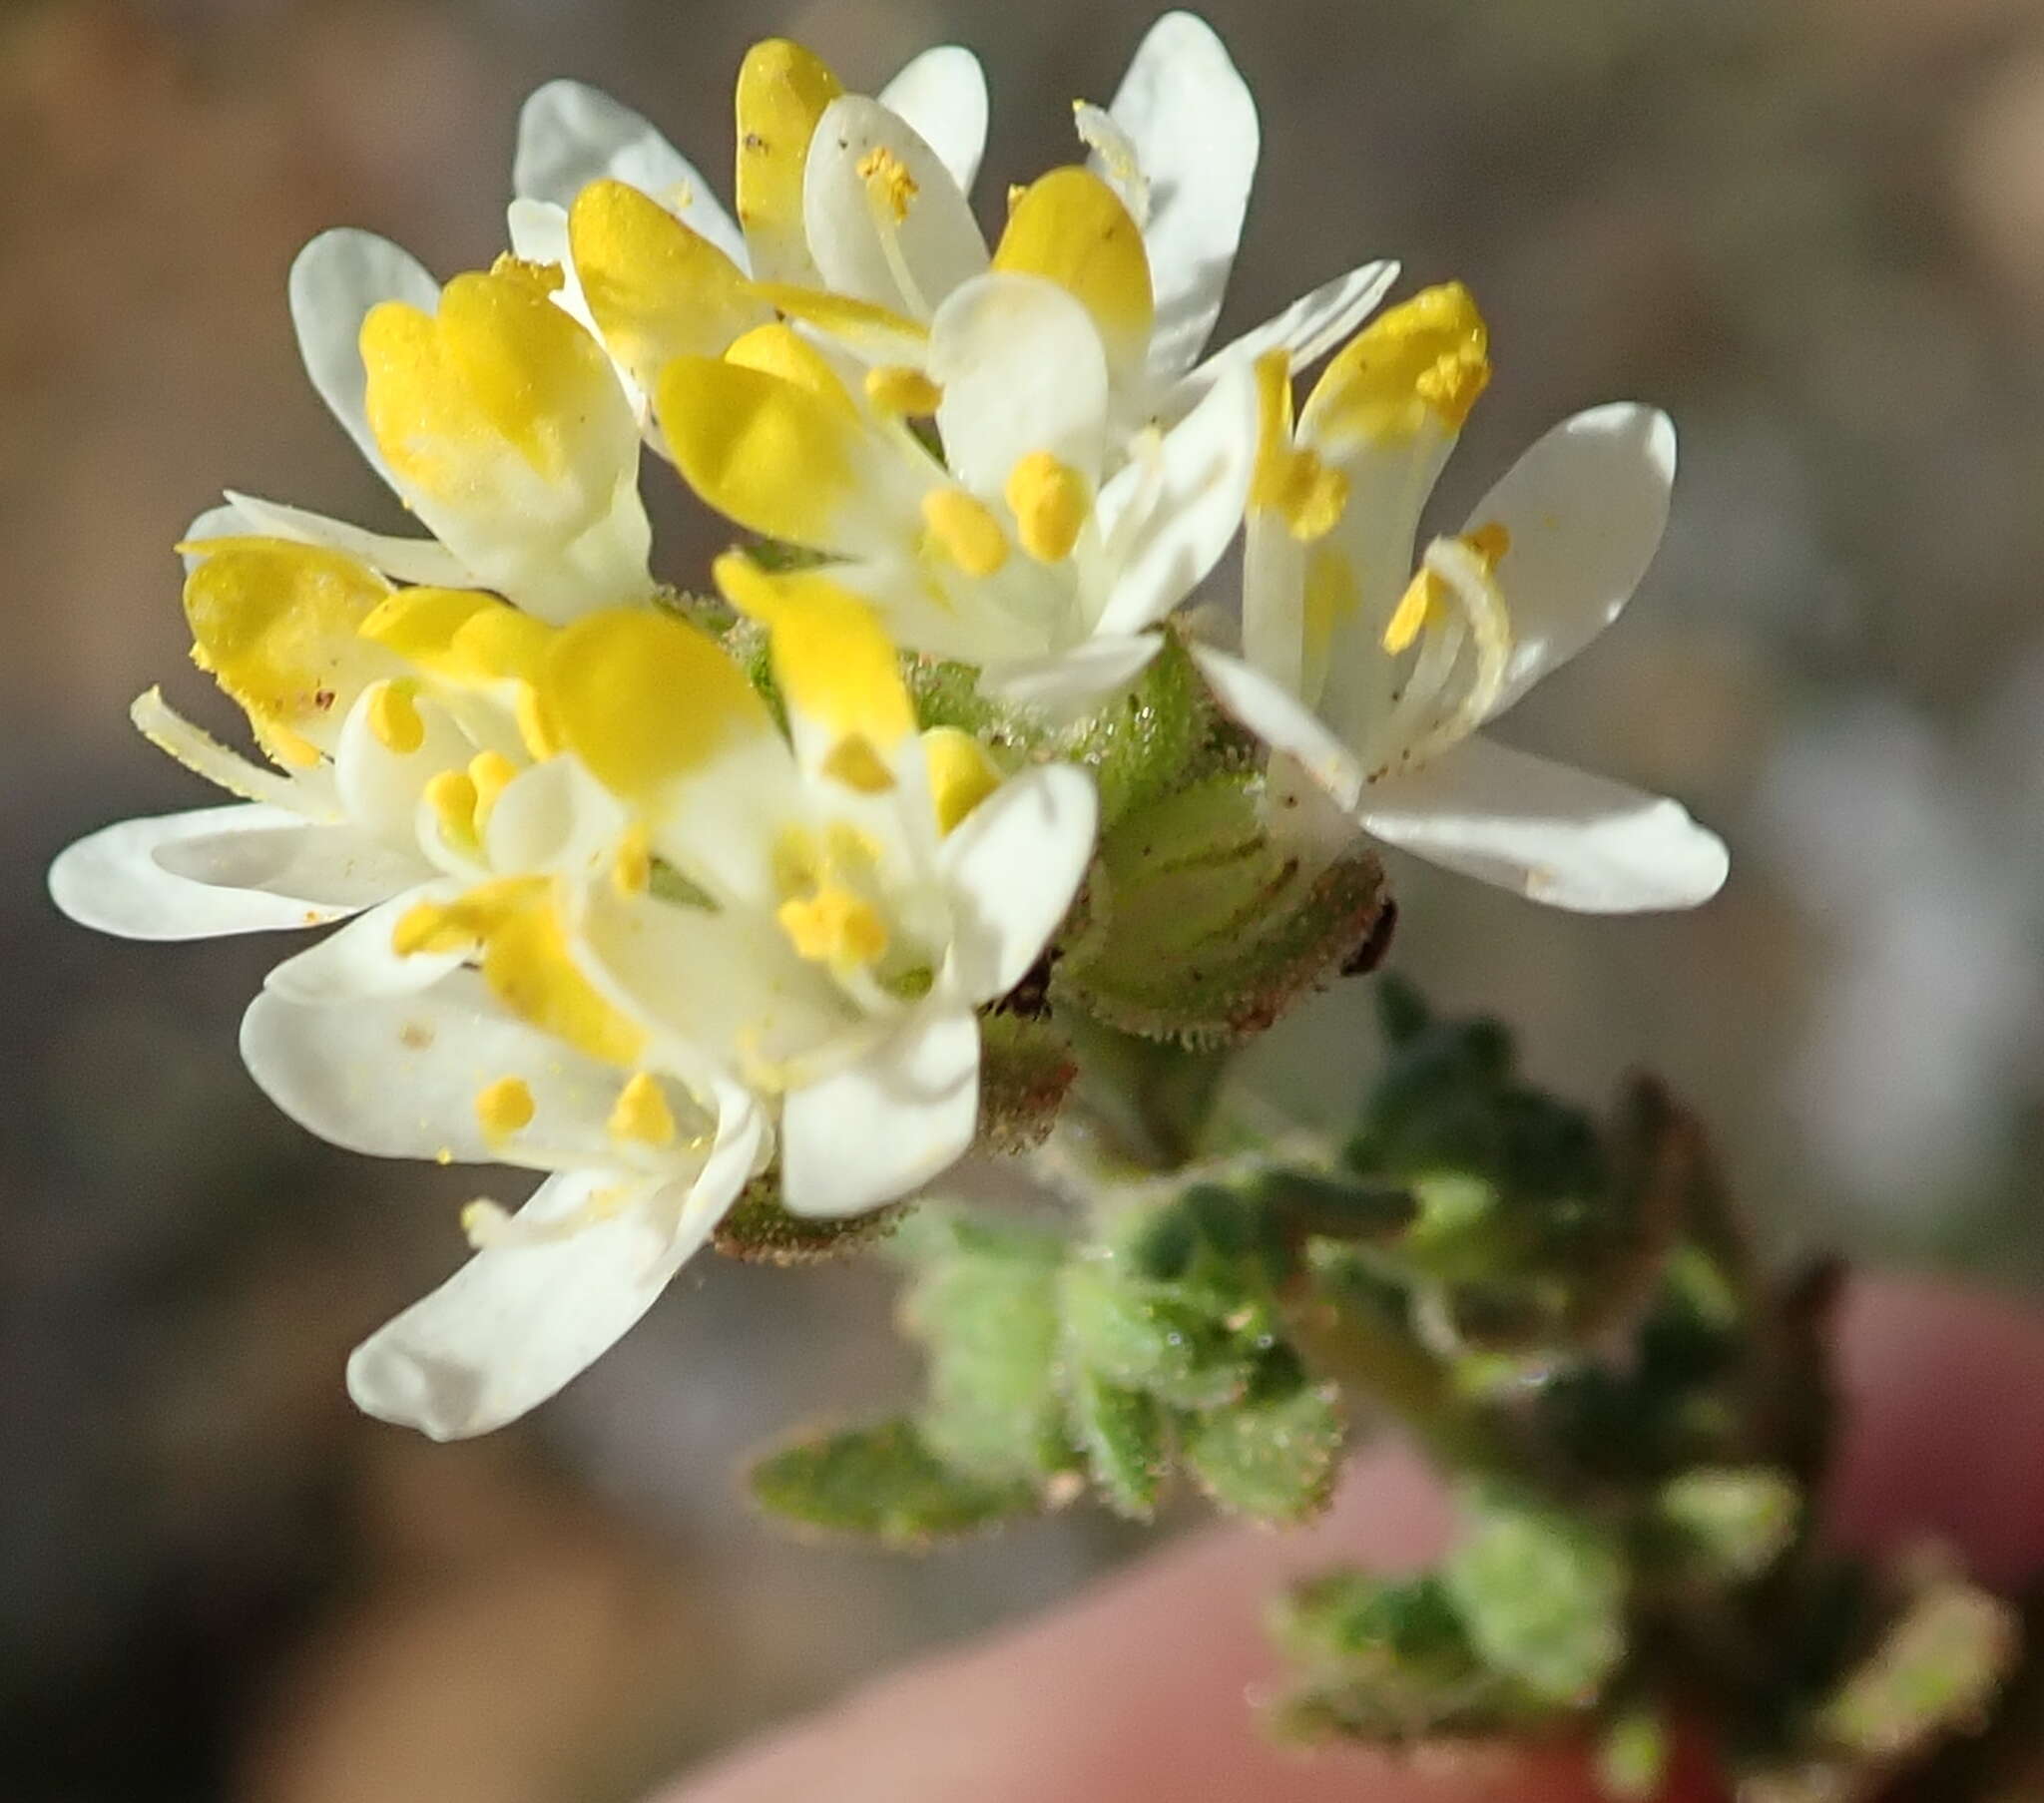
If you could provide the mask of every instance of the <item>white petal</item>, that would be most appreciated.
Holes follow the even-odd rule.
[[[1432,861],[1557,907],[1595,914],[1686,908],[1708,901],[1722,887],[1730,868],[1726,846],[1676,802],[1476,737],[1414,771],[1372,784],[1364,798],[1361,822],[1370,833]]]
[[[515,195],[568,208],[587,185],[600,179],[613,178],[650,196],[745,268],[749,265],[742,234],[701,175],[650,123],[626,106],[598,90],[570,80],[554,80],[533,93],[522,108],[513,177]]]
[[[977,1019],[968,1009],[924,1007],[866,1057],[820,1082],[789,1092],[783,1106],[781,1155],[782,1201],[791,1213],[813,1218],[837,1218],[869,1210],[912,1193],[954,1163],[971,1146],[978,1119],[979,1035]]]
[[[343,1003],[371,997],[413,994],[431,986],[463,963],[460,953],[422,953],[402,957],[393,950],[393,932],[403,915],[423,900],[458,895],[460,884],[443,885],[425,885],[392,898],[347,922],[314,946],[279,965],[265,978],[265,987],[290,1001],[307,1005]]]
[[[235,499],[231,494],[226,504],[209,509],[195,518],[179,541],[181,545],[200,545],[215,539],[245,536],[259,530],[235,503]],[[206,558],[203,553],[183,551],[180,555],[188,577]]]
[[[1011,705],[1031,708],[1058,724],[1073,722],[1099,710],[1103,703],[1135,681],[1163,650],[1163,638],[1155,633],[1095,637],[1070,650],[1039,659],[1008,661],[985,668],[979,683],[982,694]]]
[[[973,1002],[992,1001],[1007,994],[1028,973],[1063,920],[1091,861],[1098,822],[1098,800],[1093,780],[1075,765],[1055,764],[1033,768],[1003,784],[954,830],[942,847],[941,860],[957,911],[950,975],[960,992]]]
[[[1140,47],[1110,113],[1133,142],[1154,203],[1144,229],[1159,309],[1151,359],[1152,375],[1168,382],[1191,367],[1216,324],[1239,243],[1260,152],[1260,129],[1255,102],[1218,35],[1195,15],[1178,11],[1161,18]]]
[[[1108,356],[1091,316],[1081,302],[1053,282],[1030,276],[990,274],[963,284],[940,308],[930,330],[928,373],[944,390],[937,420],[949,466],[965,486],[986,497],[1000,496],[1017,464],[1033,453],[1045,451],[1097,482],[1105,451],[1109,401]]]
[[[475,578],[455,556],[436,540],[389,536],[371,532],[318,514],[229,490],[226,494],[233,510],[246,523],[235,529],[336,550],[352,556],[396,582],[437,587],[465,588],[475,586]]]
[[[962,193],[969,195],[978,177],[987,137],[989,109],[985,75],[976,55],[960,46],[942,46],[926,51],[911,61],[878,96],[880,104],[898,116],[932,148]]]
[[[606,1127],[627,1076],[510,1014],[473,971],[461,970],[419,993],[370,996],[338,1006],[311,1006],[273,989],[252,1003],[242,1028],[242,1055],[256,1083],[277,1107],[306,1129],[335,1144],[370,1155],[554,1168],[583,1163],[662,1170],[672,1166],[677,1152],[614,1144]],[[477,1094],[507,1077],[524,1082],[536,1106],[530,1126],[512,1134],[486,1134],[475,1109]],[[701,1114],[686,1088],[667,1082],[663,1093],[683,1129]]]
[[[1350,748],[1324,725],[1312,711],[1289,690],[1250,665],[1207,647],[1194,647],[1193,655],[1221,706],[1275,750],[1294,758],[1342,809],[1353,809],[1362,792],[1366,772]]]
[[[374,234],[351,227],[326,231],[310,241],[295,259],[289,275],[289,301],[301,356],[315,389],[370,463],[388,481],[393,480],[366,418],[367,375],[359,350],[360,327],[369,310],[385,300],[402,300],[428,313],[437,311],[440,287],[429,272],[404,249]]]
[[[415,884],[426,872],[419,861],[391,851],[345,826],[318,826],[264,804],[239,804],[119,823],[74,844],[57,857],[48,877],[52,898],[67,915],[84,925],[127,939],[178,941],[329,924]]]
[[[1576,415],[1538,441],[1471,514],[1470,529],[1501,523],[1510,533],[1510,547],[1496,573],[1512,621],[1514,648],[1504,689],[1492,713],[1503,711],[1539,678],[1575,655],[1623,611],[1658,550],[1668,517],[1676,462],[1676,431],[1666,415],[1652,408],[1621,402]]]
[[[1228,344],[1184,377],[1165,399],[1159,411],[1167,421],[1181,417],[1212,385],[1230,358],[1253,360],[1276,348],[1289,352],[1294,373],[1303,371],[1345,340],[1373,313],[1400,274],[1397,262],[1373,260],[1313,290],[1277,315]]]
[[[1098,511],[1101,527],[1116,552],[1119,568],[1096,630],[1103,634],[1132,634],[1163,619],[1193,592],[1220,560],[1242,524],[1256,465],[1259,426],[1254,370],[1240,362],[1226,370],[1194,411],[1162,438],[1154,470],[1140,457],[1116,476],[1103,493]]]
[[[503,1426],[557,1393],[635,1326],[687,1261],[703,1247],[752,1172],[764,1128],[756,1109],[728,1110],[715,1151],[693,1186],[636,1180],[600,1170],[562,1174],[542,1185],[516,1217],[524,1229],[577,1224],[567,1237],[534,1245],[505,1244],[478,1253],[447,1282],[359,1346],[347,1365],[349,1393],[364,1412],[444,1441],[469,1437]],[[575,1222],[594,1207],[615,1211],[599,1221]]]
[[[828,288],[926,320],[954,289],[988,269],[990,259],[983,236],[958,186],[933,150],[914,131],[876,102],[855,95],[834,100],[820,121],[809,152],[804,179],[804,223],[812,254]],[[898,224],[874,200],[858,167],[876,150],[891,154],[905,169],[915,189]],[[880,219],[898,246],[898,258],[889,256]],[[903,267],[913,290],[903,287]]]

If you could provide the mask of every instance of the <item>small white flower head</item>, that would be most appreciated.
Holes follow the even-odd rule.
[[[892,649],[864,602],[817,575],[773,580],[732,559],[719,572],[734,600],[768,626],[775,687],[787,711],[787,736],[738,665],[713,641],[675,618],[641,612],[599,615],[567,631],[548,656],[546,701],[574,755],[637,821],[643,836],[606,880],[581,886],[570,924],[577,955],[599,991],[675,1056],[704,1058],[779,1106],[781,1198],[791,1211],[821,1218],[856,1213],[906,1195],[964,1154],[978,1125],[979,1007],[1006,994],[1032,967],[1062,920],[1091,857],[1097,811],[1090,777],[1062,764],[1005,776],[976,741],[952,730],[918,733]]]
[[[1507,748],[1478,732],[1618,616],[1650,565],[1665,527],[1676,457],[1673,427],[1661,412],[1624,403],[1579,414],[1541,440],[1476,508],[1464,530],[1412,552],[1422,512],[1468,413],[1490,378],[1486,328],[1465,288],[1432,288],[1375,320],[1333,361],[1293,425],[1288,364],[1279,352],[1263,359],[1264,445],[1250,516],[1244,599],[1244,662],[1207,650],[1199,655],[1220,699],[1377,838],[1556,906],[1603,913],[1692,906],[1716,894],[1728,870],[1724,845],[1675,803]]]

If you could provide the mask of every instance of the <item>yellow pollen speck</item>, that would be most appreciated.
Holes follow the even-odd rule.
[[[958,567],[971,577],[988,578],[999,572],[1007,562],[1010,547],[998,520],[984,504],[962,489],[935,489],[925,496],[921,509],[928,533]]]
[[[1085,477],[1047,451],[1038,451],[1021,459],[1010,474],[1005,496],[1016,517],[1018,536],[1025,551],[1040,563],[1055,564],[1069,557],[1077,543],[1091,506]]]
[[[1465,542],[1489,570],[1494,571],[1510,551],[1512,542],[1509,530],[1500,522],[1489,522],[1466,535]]]
[[[856,965],[871,964],[884,954],[888,944],[887,928],[876,910],[852,891],[837,885],[824,885],[808,900],[788,900],[777,910],[776,919],[801,957],[811,962]]]
[[[608,1130],[615,1139],[641,1142],[657,1148],[672,1144],[677,1135],[677,1125],[660,1087],[650,1074],[642,1072],[633,1076],[624,1087],[608,1120]]]
[[[367,723],[377,742],[394,754],[404,756],[417,752],[424,743],[424,725],[408,684],[386,680],[371,692],[367,707]]]
[[[854,733],[838,739],[820,765],[823,773],[845,786],[863,794],[877,794],[886,792],[895,786],[896,778],[864,735]]]
[[[1382,644],[1386,652],[1396,656],[1411,647],[1428,621],[1442,605],[1440,579],[1429,569],[1423,568],[1413,579],[1402,597],[1383,633]]]
[[[475,783],[466,772],[446,771],[435,776],[425,787],[425,799],[433,811],[442,836],[452,848],[473,848],[476,842],[476,818],[480,796]]]
[[[628,899],[644,896],[651,887],[652,861],[649,829],[642,823],[636,823],[626,831],[616,850],[611,873],[614,887],[621,896]]]
[[[474,1100],[475,1114],[485,1135],[494,1138],[511,1135],[529,1126],[536,1112],[534,1099],[527,1084],[517,1077],[505,1077],[480,1090]]]
[[[929,417],[936,413],[942,401],[942,389],[923,372],[907,366],[885,365],[869,369],[864,381],[865,393],[874,406],[885,412],[905,417]]]
[[[885,147],[875,147],[857,164],[857,172],[876,201],[885,206],[897,224],[905,221],[910,207],[919,192],[919,187],[899,158]]]
[[[517,765],[501,752],[486,749],[469,762],[467,774],[476,791],[475,823],[479,827],[485,825],[501,794],[519,773]]]

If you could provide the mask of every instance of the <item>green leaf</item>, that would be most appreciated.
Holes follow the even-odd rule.
[[[1329,978],[1369,938],[1386,903],[1381,870],[1366,851],[1319,868],[1273,842],[1264,824],[1262,778],[1230,770],[1198,780],[1131,811],[1103,839],[1085,918],[1057,972],[1052,993],[1121,1032],[1198,1044],[1225,1044],[1260,1033],[1311,988]]]
[[[769,1514],[816,1533],[871,1541],[895,1550],[919,1550],[939,1541],[969,1534],[1040,1508],[1038,1493],[1029,1485],[989,1483],[954,1471],[933,1454],[912,1423],[898,1420],[802,1440],[760,1458],[749,1472],[749,1487],[754,1500]]]
[[[1818,1716],[1819,1733],[1837,1749],[1862,1758],[1898,1759],[1927,1750],[1945,1735],[1978,1726],[2020,1655],[2021,1631],[2018,1613],[2010,1604],[1960,1581],[1932,1581],[1911,1600],[1868,1659],[1837,1691]]]
[[[1559,1704],[1582,1705],[1592,1702],[1625,1655],[1626,1567],[1615,1545],[1584,1523],[1536,1506],[1494,1487],[1466,1491],[1462,1509],[1470,1530],[1442,1567],[1443,1580],[1480,1656],[1490,1668],[1519,1679],[1538,1695]]]
[[[1293,1232],[1351,1242],[1379,1242],[1394,1239],[1413,1225],[1420,1215],[1420,1203],[1410,1189],[1336,1174],[1293,1168],[1274,1168],[1259,1173],[1252,1186],[1252,1193]]]
[[[1334,1386],[1311,1383],[1294,1356],[1279,1347],[1269,1353],[1245,1397],[1192,1419],[1182,1425],[1183,1458],[1189,1472],[1215,1502],[1232,1512],[1271,1524],[1294,1524],[1320,1512],[1332,1495],[1344,1433]]]
[[[1673,1757],[1672,1735],[1658,1711],[1642,1707],[1624,1712],[1607,1726],[1596,1745],[1595,1768],[1600,1789],[1615,1803],[1645,1803],[1662,1794]]]
[[[1114,1257],[1091,1257],[1073,1262],[1060,1276],[1060,1302],[1068,1350],[1075,1363],[1119,1387],[1147,1392],[1177,1408],[1215,1407],[1243,1395],[1251,1376],[1249,1353],[1223,1323],[1171,1293],[1169,1286],[1129,1280]]]
[[[900,1305],[903,1328],[928,1351],[928,1396],[918,1420],[931,1452],[959,1470],[989,1481],[1041,1480],[1069,1464],[1058,1384],[1059,1325],[1056,1286],[1062,1243],[1048,1234],[955,1216],[944,1233],[935,1229],[907,1248],[919,1267]]]
[[[1166,1414],[1153,1396],[1114,1385],[1090,1369],[1081,1369],[1072,1377],[1069,1396],[1072,1426],[1094,1482],[1108,1506],[1124,1517],[1145,1523],[1153,1519],[1169,1469]]]

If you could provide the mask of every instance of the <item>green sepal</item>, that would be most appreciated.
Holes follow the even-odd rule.
[[[841,1219],[809,1219],[789,1213],[779,1202],[777,1182],[771,1176],[754,1179],[712,1233],[716,1251],[739,1261],[786,1267],[830,1262],[856,1256],[889,1237],[912,1211],[908,1204],[896,1204]]]
[[[1028,1484],[990,1482],[961,1473],[937,1458],[912,1422],[896,1420],[804,1438],[756,1460],[748,1476],[749,1493],[762,1509],[789,1524],[819,1535],[868,1541],[895,1551],[914,1551],[990,1528],[1000,1522],[1040,1511],[1040,1493]]]
[[[1334,1385],[1313,1382],[1289,1350],[1277,1346],[1266,1354],[1243,1400],[1180,1422],[1183,1463],[1203,1491],[1225,1510],[1269,1524],[1291,1525],[1318,1515],[1332,1498],[1345,1429]]]
[[[1102,1501],[1117,1514],[1144,1523],[1153,1520],[1170,1470],[1166,1412],[1152,1395],[1111,1383],[1094,1370],[1081,1367],[1071,1375],[1067,1389],[1072,1431]]]
[[[1268,1028],[1304,994],[1328,979],[1371,937],[1386,904],[1382,873],[1373,856],[1360,847],[1329,865],[1312,865],[1273,841],[1263,820],[1261,776],[1224,770],[1130,811],[1103,838],[1099,859],[1051,993],[1123,1033],[1202,1046],[1241,1042]]]
[[[1474,1486],[1464,1491],[1461,1510],[1469,1529],[1441,1567],[1445,1587],[1484,1665],[1523,1683],[1534,1695],[1560,1706],[1590,1705],[1625,1658],[1627,1568],[1615,1544],[1586,1522],[1537,1505],[1494,1486]]]
[[[1071,1464],[1058,1383],[1060,1342],[1057,1283],[1063,1243],[1048,1233],[934,1209],[901,1249],[916,1271],[899,1305],[902,1329],[928,1354],[927,1398],[917,1418],[923,1440],[934,1455],[958,1471],[988,1482],[1042,1482]]]
[[[1091,768],[1099,791],[1103,829],[1111,829],[1134,810],[1158,802],[1198,775],[1213,761],[1205,752],[1215,722],[1212,701],[1198,669],[1175,633],[1165,632],[1161,651],[1134,684],[1099,713],[1055,737],[1057,754]]]
[[[1013,1155],[1041,1144],[1054,1127],[1079,1071],[1070,1043],[1054,1024],[1012,1012],[996,1011],[981,1018],[981,1078],[979,1143],[984,1150]]]

